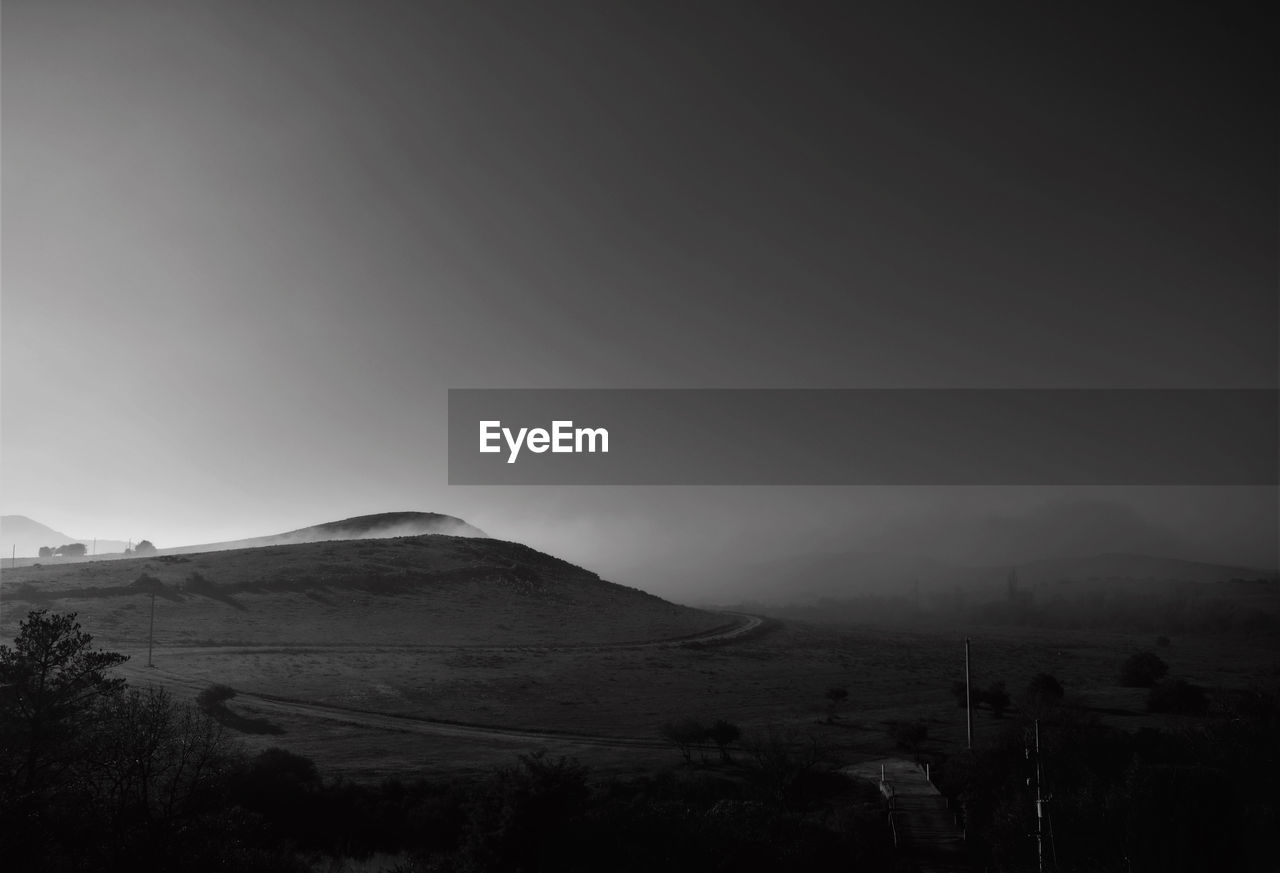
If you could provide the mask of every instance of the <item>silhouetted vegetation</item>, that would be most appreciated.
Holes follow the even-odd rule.
[[[241,733],[254,734],[281,734],[285,731],[265,718],[250,718],[233,711],[227,706],[227,702],[235,698],[237,692],[231,687],[221,684],[214,684],[201,691],[197,697],[197,706],[206,714],[221,725]]]
[[[988,688],[980,692],[980,700],[987,705],[996,718],[1002,718],[1010,703],[1010,697],[1003,681],[992,682]]]
[[[1018,699],[1018,707],[1022,713],[1033,718],[1046,718],[1051,716],[1062,703],[1065,697],[1065,690],[1056,677],[1047,673],[1039,673],[1030,680]]]
[[[109,671],[128,659],[124,655],[91,650],[92,636],[82,631],[75,614],[50,614],[46,609],[36,609],[21,624],[12,648],[0,644],[0,772],[2,782],[24,796],[33,795],[39,790],[59,790],[76,751],[77,738],[93,721],[93,710],[99,699],[120,693],[125,680],[108,676]]]
[[[690,717],[682,720],[665,723],[660,730],[662,737],[676,746],[687,763],[691,763],[694,750],[703,744],[707,737],[707,728],[700,722]]]
[[[1257,690],[1224,699],[1221,717],[1212,717],[1195,729],[1126,731],[1101,724],[1068,707],[1058,707],[1052,719],[1039,721],[1043,792],[1048,797],[1045,852],[1061,870],[1087,870],[1099,873],[1220,870],[1263,872],[1274,868],[1273,835],[1280,824],[1280,808],[1271,797],[1280,771],[1280,715],[1277,692]],[[1031,722],[1013,718],[994,742],[970,755],[953,757],[935,771],[940,787],[958,801],[965,816],[970,848],[977,863],[991,870],[1035,869],[1035,741]],[[1152,689],[1183,689],[1176,680],[1166,680]]]
[[[374,786],[325,779],[311,759],[276,747],[249,757],[232,743],[215,717],[236,694],[226,685],[211,685],[198,695],[196,707],[178,704],[162,688],[131,689],[107,674],[124,656],[94,650],[73,617],[36,610],[23,623],[13,648],[0,646],[0,853],[7,869],[52,871],[307,871],[380,852],[398,854],[404,869],[473,872],[538,870],[577,871],[845,871],[855,862],[887,868],[890,848],[875,791],[818,767],[819,749],[813,740],[774,730],[748,745],[750,760],[735,764],[727,753],[742,731],[723,719],[706,728],[691,720],[676,726],[682,742],[715,745],[721,752],[721,770],[598,781],[577,761],[530,753],[482,778],[438,782],[389,780]]]
[[[740,740],[742,734],[741,730],[737,725],[719,718],[707,731],[707,736],[716,746],[720,754],[721,761],[727,763],[732,760],[729,750],[732,745]]]
[[[728,721],[681,720],[668,726],[688,762],[699,752],[703,762],[630,777],[602,777],[572,759],[529,754],[481,777],[392,779],[369,785],[329,778],[312,760],[282,747],[246,755],[216,714],[237,699],[233,688],[211,684],[187,707],[157,688],[130,688],[109,674],[123,656],[95,650],[72,616],[36,610],[23,622],[12,648],[0,646],[0,859],[5,870],[94,871],[315,871],[380,852],[400,856],[403,870],[462,871],[833,871],[898,869],[877,789],[830,772],[830,755],[815,736],[781,728],[748,735]],[[928,745],[935,779],[963,814],[975,869],[1015,870],[1035,867],[1034,734],[1026,713],[1039,717],[1043,785],[1052,834],[1045,851],[1062,871],[1270,870],[1280,811],[1272,796],[1280,768],[1280,694],[1273,684],[1225,693],[1167,677],[1153,683],[1150,710],[1199,717],[1167,719],[1179,729],[1128,731],[1103,725],[1070,705],[1057,678],[1041,672],[1019,694],[1019,710],[989,728],[976,752],[944,756],[924,720],[895,721],[885,739],[920,759]]]
[[[840,706],[848,697],[848,690],[842,687],[832,687],[827,689],[825,696],[827,700],[827,723],[833,723],[837,716],[837,712]]]
[[[1180,678],[1174,678],[1155,683],[1148,696],[1147,705],[1149,711],[1199,716],[1205,715],[1210,707],[1205,689]]]
[[[1065,693],[1061,683],[1051,674],[1039,673],[1030,680],[1026,692],[1027,697],[1042,703],[1061,701]]]
[[[1165,662],[1152,652],[1145,651],[1132,654],[1122,663],[1120,671],[1120,683],[1127,687],[1150,687],[1167,674],[1169,668]]]

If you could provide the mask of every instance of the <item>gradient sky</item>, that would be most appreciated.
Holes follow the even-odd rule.
[[[1193,10],[1034,5],[676,3],[156,2],[5,0],[2,26],[3,242],[0,505],[71,534],[178,544],[266,534],[371,511],[440,510],[643,585],[643,567],[746,542],[783,550],[821,540],[880,542],[993,513],[1032,513],[1080,499],[1124,507],[1188,556],[1275,564],[1275,489],[1097,491],[874,489],[501,489],[446,486],[446,389],[461,387],[1277,387],[1277,149],[1274,29],[1217,5]]]

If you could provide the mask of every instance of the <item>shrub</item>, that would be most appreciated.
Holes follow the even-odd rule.
[[[687,718],[677,722],[668,722],[661,727],[661,736],[678,747],[686,762],[691,762],[693,748],[702,744],[708,737],[708,729],[696,719]]]
[[[1160,658],[1151,651],[1143,651],[1131,655],[1123,662],[1120,672],[1120,678],[1121,684],[1127,687],[1151,687],[1168,673],[1168,665]]]
[[[722,761],[728,762],[730,758],[728,751],[728,747],[741,738],[741,730],[737,725],[720,718],[706,732],[707,738],[714,742],[719,750]]]
[[[825,696],[828,702],[827,707],[827,722],[832,723],[836,717],[837,711],[840,706],[848,697],[848,690],[842,687],[831,687],[825,692]]]
[[[237,693],[233,688],[223,684],[213,684],[200,692],[197,697],[197,704],[205,712],[222,707],[225,702],[234,698]]]
[[[996,718],[1002,718],[1010,703],[1010,696],[1003,681],[998,681],[992,683],[986,690],[981,693],[981,699],[989,706]]]
[[[1208,710],[1208,699],[1204,688],[1182,679],[1170,679],[1155,683],[1148,696],[1147,705],[1148,711],[1189,715],[1205,715]]]

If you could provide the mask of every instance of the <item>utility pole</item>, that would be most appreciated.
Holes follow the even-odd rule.
[[[972,752],[972,744],[973,726],[971,702],[970,677],[970,640],[966,637],[965,644],[965,692],[967,735],[967,749]]]
[[[1034,723],[1035,756],[1036,822],[1036,834],[1038,869],[1039,873],[1043,873],[1044,869],[1043,838],[1043,809],[1044,799],[1042,795],[1040,746],[1038,724],[1038,718]]]
[[[148,667],[154,667],[152,659],[154,628],[155,602],[155,592],[151,591],[151,610],[148,649]]]

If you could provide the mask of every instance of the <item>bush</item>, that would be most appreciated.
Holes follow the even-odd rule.
[[[1170,679],[1154,684],[1148,696],[1147,705],[1148,711],[1189,715],[1205,715],[1208,710],[1208,699],[1204,688],[1182,679]]]
[[[1052,674],[1038,673],[1030,682],[1027,690],[1029,695],[1038,698],[1045,698],[1055,700],[1061,700],[1064,696],[1064,690],[1060,682]]]
[[[993,683],[984,691],[980,695],[980,699],[988,705],[996,718],[1002,718],[1010,703],[1010,696],[1003,681],[998,681]]]
[[[848,690],[842,687],[831,687],[825,692],[825,696],[828,702],[827,707],[827,722],[831,723],[835,720],[838,708],[848,697]]]
[[[1165,676],[1169,669],[1167,664],[1153,652],[1143,651],[1131,655],[1123,662],[1120,672],[1120,678],[1121,684],[1127,687],[1150,687]]]
[[[223,684],[213,684],[200,692],[197,697],[197,704],[203,711],[208,712],[213,709],[221,708],[225,702],[234,698],[237,693],[233,688]]]
[[[663,738],[677,746],[686,762],[691,762],[694,746],[701,746],[708,738],[708,729],[700,722],[690,717],[677,722],[669,722],[663,725],[660,732]]]
[[[730,761],[728,747],[741,738],[741,730],[737,725],[720,718],[706,732],[707,738],[714,742],[719,750],[722,761],[726,762]]]
[[[573,854],[589,800],[588,769],[573,759],[548,759],[540,752],[519,756],[519,765],[500,770],[476,788],[468,805],[469,815],[455,869],[463,871],[566,869],[565,858]]]

